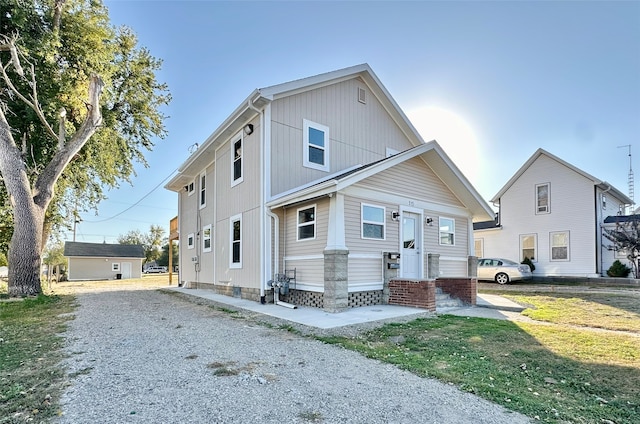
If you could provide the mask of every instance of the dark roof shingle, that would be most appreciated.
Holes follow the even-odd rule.
[[[145,258],[144,247],[140,245],[110,244],[100,243],[71,242],[66,241],[64,248],[64,256],[69,257],[116,257],[139,258]]]

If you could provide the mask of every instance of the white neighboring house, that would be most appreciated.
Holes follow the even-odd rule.
[[[68,260],[67,272],[69,281],[142,278],[142,264],[145,258],[143,246],[137,245],[72,242],[66,241],[64,248],[64,255]]]
[[[425,143],[368,65],[364,64],[257,90],[251,93],[181,166],[166,188],[178,193],[178,228],[180,240],[180,281],[190,287],[209,288],[224,294],[260,301],[271,291],[268,282],[278,273],[295,270],[295,284],[292,288],[295,304],[320,307],[333,312],[349,307],[380,302],[384,281],[383,252],[401,252],[399,277],[421,279],[429,275],[467,277],[473,248],[472,222],[492,219],[493,211],[435,141]]]
[[[581,277],[594,277],[605,276],[614,259],[612,253],[607,250],[608,240],[604,239],[602,229],[606,218],[623,214],[627,206],[632,204],[632,200],[610,184],[591,175],[542,149],[538,149],[490,201],[499,208],[496,220],[474,224],[475,252],[478,257],[504,257],[519,262],[528,256],[535,265],[534,276],[547,277],[558,276]]]
[[[8,276],[8,268],[9,267],[3,266],[1,267],[0,268],[0,278],[7,278]]]

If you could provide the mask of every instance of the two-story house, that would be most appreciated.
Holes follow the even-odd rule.
[[[608,240],[603,239],[603,225],[607,217],[623,214],[626,207],[633,202],[630,198],[605,181],[598,179],[542,149],[538,149],[490,201],[499,208],[496,220],[474,224],[475,252],[478,257],[502,257],[520,262],[526,257],[531,259],[535,267],[534,276],[547,277],[559,276],[582,277],[596,277],[604,275],[614,260],[613,254],[607,251]]]
[[[430,274],[466,277],[473,248],[472,222],[492,219],[493,211],[435,141],[426,144],[368,65],[364,64],[253,91],[183,164],[166,188],[179,193],[180,282],[210,288],[220,293],[267,302],[272,294],[270,280],[286,270],[295,270],[295,283],[290,286],[297,304],[337,311],[350,306],[379,303],[383,287],[383,252],[400,252],[399,277],[421,279]]]

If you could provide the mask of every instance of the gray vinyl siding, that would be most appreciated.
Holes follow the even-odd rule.
[[[260,209],[255,209],[242,213],[241,230],[241,268],[230,268],[230,218],[225,218],[217,221],[217,230],[214,235],[215,237],[215,243],[214,247],[217,255],[216,264],[216,284],[254,288],[260,288],[260,255],[260,233],[258,229],[260,224]]]
[[[395,192],[399,192],[403,195],[409,198],[424,199],[429,201],[452,206],[463,207],[462,203],[458,200],[448,188],[420,158],[416,157],[409,160],[400,165],[381,172],[364,180],[360,185],[383,190],[389,190],[390,188]]]
[[[131,264],[131,278],[142,278],[142,263],[143,259],[139,258],[105,258],[101,257],[91,258],[83,258],[73,257],[68,259],[69,270],[69,281],[82,280],[97,280],[116,279],[117,274],[121,274],[123,271],[112,271],[112,264],[117,263],[121,264],[127,262]]]
[[[313,290],[322,291],[324,286],[324,259],[323,254],[327,240],[328,217],[329,207],[329,199],[325,197],[317,200],[299,204],[286,209],[284,215],[284,261],[286,270],[296,268],[296,279],[299,284],[308,286]],[[316,205],[316,237],[312,240],[297,240],[297,210]]]
[[[274,100],[271,106],[271,195],[275,195],[353,166],[372,162],[385,157],[387,147],[402,151],[412,147],[400,129],[390,117],[387,112],[360,79],[352,79],[328,86]],[[329,127],[330,142],[329,151],[330,172],[325,172],[303,167],[303,123],[304,119]],[[364,105],[357,100],[357,87],[365,87],[367,94],[367,101]]]
[[[179,252],[181,260],[180,275],[181,282],[190,281],[196,281],[196,269],[195,264],[191,260],[192,257],[200,255],[199,244],[200,240],[198,237],[200,220],[199,215],[198,202],[197,185],[198,181],[194,178],[194,192],[190,196],[187,191],[182,190],[179,192],[180,200],[179,220],[180,236]],[[187,238],[189,234],[194,234],[194,249],[188,249]],[[207,202],[209,208],[210,206],[209,192]]]
[[[473,243],[473,240],[469,240],[469,223],[468,218],[445,215],[443,217],[455,219],[455,227],[454,246],[442,245],[439,244],[439,239],[438,216],[434,217],[433,226],[425,226],[425,254],[434,253],[440,254],[439,268],[441,277],[466,277],[468,272],[469,243]]]

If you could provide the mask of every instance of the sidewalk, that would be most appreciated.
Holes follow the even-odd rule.
[[[230,307],[258,313],[289,321],[311,327],[327,329],[396,318],[416,316],[431,313],[425,309],[393,305],[377,305],[355,308],[351,308],[339,313],[330,313],[318,308],[299,306],[293,309],[271,303],[265,304],[249,300],[216,294],[212,290],[200,289],[190,289],[182,287],[169,287],[162,290],[174,292],[209,300],[223,307]],[[437,309],[436,314],[451,314],[451,315],[510,320],[518,319],[523,307],[501,296],[485,294],[477,294],[477,306],[469,306]]]

